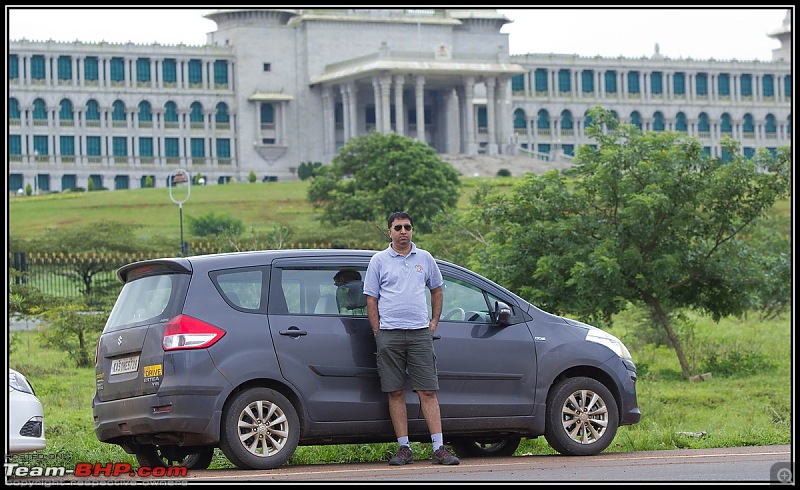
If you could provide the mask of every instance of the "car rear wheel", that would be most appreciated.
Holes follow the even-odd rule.
[[[459,457],[492,457],[513,456],[520,443],[521,438],[517,437],[510,437],[499,439],[458,439],[450,441],[450,444]]]
[[[578,456],[598,454],[609,446],[616,434],[619,422],[618,409],[616,401],[608,389],[597,380],[586,377],[564,379],[555,385],[547,397],[545,437],[551,447],[562,454]]]
[[[251,388],[238,394],[223,411],[220,447],[227,458],[238,467],[244,469],[273,469],[283,464],[291,457],[298,445],[300,433],[300,425],[296,410],[286,397],[274,390],[266,388]]]
[[[169,446],[148,445],[140,448],[136,453],[136,458],[139,465],[153,468],[158,467],[182,466],[190,470],[208,469],[214,455],[214,446],[198,447],[191,447]]]

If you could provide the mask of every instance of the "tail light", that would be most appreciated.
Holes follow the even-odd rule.
[[[195,349],[208,348],[224,336],[226,332],[221,329],[192,317],[185,315],[179,315],[172,319],[166,324],[162,344],[164,351],[191,349]]]

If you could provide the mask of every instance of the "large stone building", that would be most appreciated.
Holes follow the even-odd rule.
[[[82,187],[125,189],[153,184],[163,188],[177,168],[201,175],[209,184],[244,180],[253,172],[259,180],[293,179],[301,162],[329,162],[349,139],[371,131],[394,132],[428,143],[442,155],[528,156],[539,160],[568,160],[578,145],[590,143],[584,134],[587,109],[600,104],[645,130],[677,130],[699,137],[710,155],[723,157],[719,142],[725,135],[741,141],[744,153],[791,144],[791,11],[781,29],[770,35],[781,42],[772,62],[671,59],[661,56],[656,45],[653,57],[636,59],[543,54],[509,55],[508,35],[499,31],[510,20],[492,9],[249,9],[216,10],[206,16],[218,24],[203,46],[178,46],[13,40],[8,44],[8,162],[10,192],[30,185],[37,193]]]

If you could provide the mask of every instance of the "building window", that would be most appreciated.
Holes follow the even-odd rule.
[[[33,120],[42,120],[47,121],[47,114],[46,105],[43,99],[35,99],[33,106]]]
[[[177,79],[177,64],[175,59],[167,58],[162,61],[163,82],[167,83],[172,84],[176,83]]]
[[[640,94],[640,82],[639,84],[640,77],[640,73],[637,71],[631,71],[627,73],[628,87],[628,93],[633,94]]]
[[[72,104],[69,100],[63,99],[60,103],[59,119],[63,122],[66,121],[73,121],[73,109]]]
[[[683,95],[686,93],[685,82],[685,73],[681,72],[677,72],[673,75],[674,91],[674,95]]]
[[[74,136],[63,136],[63,135],[59,137],[60,147],[60,154],[63,156],[75,156],[75,151]]]
[[[610,70],[605,72],[605,93],[613,94],[617,92],[617,74],[615,70]]]
[[[122,136],[118,137],[113,137],[112,144],[114,157],[125,157],[128,155],[127,144],[127,138]]]
[[[93,56],[89,56],[84,59],[84,79],[87,81],[95,81],[99,80],[99,71],[98,64],[99,66],[98,58]]]
[[[46,75],[45,66],[45,58],[41,55],[35,55],[31,57],[31,78],[34,80],[44,80]]]
[[[120,190],[129,189],[129,177],[126,175],[119,175],[115,176],[115,188],[116,190]]]
[[[536,69],[535,74],[535,90],[538,92],[546,92],[548,89],[547,70],[540,68],[541,69]]]
[[[198,102],[191,103],[190,122],[195,123],[203,123],[204,121],[202,104]]]
[[[640,113],[637,111],[633,111],[630,116],[631,122],[634,126],[635,126],[640,130],[642,130],[642,126],[641,117]]]
[[[8,146],[10,155],[21,155],[21,135],[8,135]]]
[[[664,117],[661,112],[655,112],[653,119],[653,131],[665,131],[665,126]]]
[[[748,74],[744,74],[740,76],[741,92],[742,96],[749,97],[753,95],[752,79],[752,75]]]
[[[651,89],[651,93],[655,95],[663,93],[663,76],[662,72],[652,72],[650,78]]]
[[[179,157],[179,138],[165,138],[164,143],[165,156],[170,158],[174,158]]]
[[[216,117],[216,123],[228,123],[230,119],[228,113],[228,108],[227,104],[223,103],[219,103],[217,106]]]
[[[262,103],[260,107],[260,121],[262,124],[269,123],[274,123],[274,112],[272,104],[266,103]]]
[[[718,75],[718,92],[720,96],[730,96],[730,74],[723,73]]]
[[[266,72],[270,72],[271,70],[271,64],[269,63],[263,63],[263,71]]]
[[[205,153],[204,138],[191,138],[190,142],[191,148],[191,155],[193,158],[198,157],[205,157]]]
[[[513,125],[515,129],[526,129],[526,123],[525,114],[524,110],[520,109],[516,109],[514,112],[514,121]]]
[[[511,80],[512,84],[512,91],[520,91],[524,90],[524,75],[519,74],[521,75],[517,75],[513,76]]]
[[[139,137],[139,155],[142,157],[153,157],[153,137]]]
[[[86,117],[87,120],[98,121],[100,120],[99,105],[96,100],[90,100],[87,102]]]
[[[571,92],[571,75],[570,70],[566,69],[561,69],[558,74],[559,86],[559,92]]]
[[[88,156],[101,157],[101,137],[97,136],[86,136],[86,152]]]
[[[214,63],[214,80],[215,84],[222,85],[227,85],[228,79],[227,62],[224,60],[216,60]]]
[[[703,96],[708,95],[708,75],[705,73],[697,73],[696,78],[696,89],[697,95]]]
[[[786,75],[784,79],[784,89],[785,95],[787,98],[792,97],[792,76],[790,75]]]
[[[125,106],[123,102],[117,99],[112,105],[113,108],[112,113],[112,121],[125,121],[126,119]]]
[[[34,135],[33,139],[34,147],[34,154],[39,155],[48,155],[49,153],[48,136],[44,135]]]
[[[21,117],[18,100],[15,98],[11,98],[9,101],[9,119],[20,119]]]
[[[226,138],[218,138],[216,141],[216,152],[217,158],[231,158],[230,145],[230,140]]]
[[[763,88],[763,97],[774,97],[775,93],[774,86],[774,77],[768,74],[763,76],[762,80]]]
[[[69,56],[63,55],[58,57],[57,65],[58,77],[59,80],[72,80],[72,58]]]
[[[188,68],[189,84],[201,84],[203,80],[202,73],[202,61],[197,59],[189,60]]]
[[[124,59],[120,57],[113,57],[110,61],[110,80],[113,82],[123,82],[125,78],[125,70]]]
[[[582,91],[586,93],[594,93],[594,70],[583,70],[581,75],[582,79]]]
[[[136,70],[137,68],[136,80],[139,82],[148,82],[151,80],[150,65],[150,58],[138,58],[136,61]]]
[[[15,80],[19,79],[19,67],[18,58],[16,54],[10,54],[8,60],[8,64],[9,80]]]

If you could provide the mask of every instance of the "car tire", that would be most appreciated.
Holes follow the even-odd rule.
[[[185,467],[190,470],[196,470],[207,469],[211,463],[214,455],[214,446],[196,447],[162,446],[154,445],[147,445],[139,448],[135,455],[140,466],[146,466],[152,468],[178,466]]]
[[[230,461],[241,469],[271,469],[281,466],[292,456],[298,445],[300,433],[300,426],[297,412],[289,400],[277,391],[266,388],[250,388],[236,395],[223,411],[220,444],[221,450]]]
[[[508,438],[484,440],[485,439],[456,439],[448,442],[459,457],[496,457],[513,456],[520,443],[521,438],[517,437],[508,437]]]
[[[618,408],[616,400],[605,386],[597,380],[586,377],[566,378],[557,383],[551,390],[547,400],[546,413],[545,438],[551,447],[563,455],[581,456],[598,454],[609,446],[616,434],[619,423]]]

